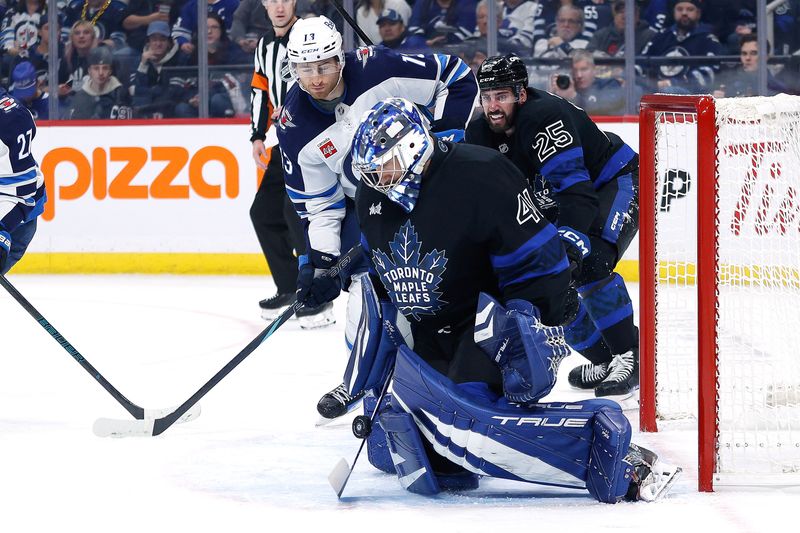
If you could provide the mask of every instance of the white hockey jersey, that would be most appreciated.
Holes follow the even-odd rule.
[[[403,97],[430,111],[438,129],[465,129],[478,102],[479,91],[476,79],[467,65],[457,57],[443,54],[423,55],[403,55],[381,46],[374,46],[347,53],[342,75],[345,91],[342,100],[331,113],[323,109],[297,85],[290,89],[278,122],[277,135],[282,152],[287,192],[300,216],[307,221],[308,241],[312,249],[334,255],[341,254],[340,226],[346,211],[345,197],[354,198],[357,180],[352,170],[351,148],[353,136],[362,116],[377,103],[391,97]]]

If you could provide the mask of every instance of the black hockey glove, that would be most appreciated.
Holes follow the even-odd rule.
[[[5,231],[0,231],[0,273],[4,273],[5,266],[8,255],[10,253],[11,241],[10,234]]]
[[[564,245],[567,257],[570,263],[571,273],[571,278],[573,281],[579,279],[581,274],[583,259],[591,253],[591,245],[587,236],[580,232],[568,226],[561,226],[558,230],[559,235]]]
[[[338,257],[331,255],[311,250],[307,259],[301,256],[301,263],[297,280],[297,300],[307,307],[317,307],[333,300],[338,296],[341,290],[341,280],[339,275],[333,276],[327,276],[327,271],[337,263]]]

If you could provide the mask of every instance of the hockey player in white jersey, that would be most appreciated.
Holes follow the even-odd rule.
[[[38,165],[31,152],[31,143],[36,134],[36,126],[32,115],[24,105],[0,88],[0,274],[6,274],[22,257],[36,231],[37,217],[43,212],[46,199],[44,179]]]
[[[361,317],[362,302],[360,280],[367,262],[339,278],[322,277],[321,273],[335,264],[338,256],[359,242],[359,233],[352,200],[358,182],[352,171],[350,150],[353,136],[363,114],[380,101],[400,95],[430,113],[433,133],[449,140],[462,140],[464,129],[478,103],[478,85],[468,65],[456,57],[443,54],[423,55],[402,55],[380,46],[360,48],[354,52],[343,53],[341,36],[329,19],[321,16],[298,21],[292,29],[287,46],[290,73],[298,82],[287,95],[278,123],[278,138],[282,151],[287,193],[304,222],[309,254],[301,258],[298,279],[298,299],[315,307],[336,298],[342,287],[349,289],[346,340],[351,352],[367,349],[370,332],[380,325],[378,317]],[[355,369],[348,368],[344,383],[322,397],[317,409],[324,418],[335,418],[345,413],[363,393],[359,388]],[[361,353],[351,354],[351,361],[360,359]]]

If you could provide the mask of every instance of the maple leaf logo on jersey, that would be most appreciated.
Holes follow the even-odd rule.
[[[437,290],[446,269],[447,259],[443,251],[433,250],[421,258],[420,251],[422,245],[411,222],[407,221],[395,235],[394,240],[389,243],[391,257],[378,248],[373,251],[373,260],[382,281],[387,290],[394,305],[407,317],[412,317],[418,321],[425,315],[435,315],[447,301],[441,300],[441,291]]]

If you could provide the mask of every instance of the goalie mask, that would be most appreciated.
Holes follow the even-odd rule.
[[[433,142],[428,132],[427,122],[412,102],[401,98],[391,98],[375,105],[362,121],[355,135],[352,150],[352,164],[354,172],[367,185],[383,193],[407,212],[412,212],[418,197],[421,183],[422,172],[433,151]]]

